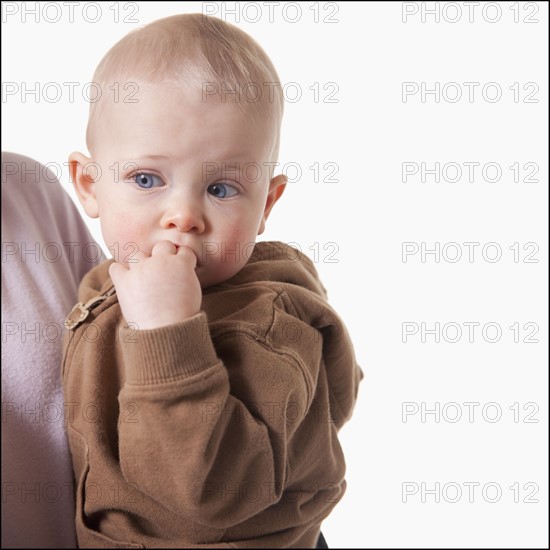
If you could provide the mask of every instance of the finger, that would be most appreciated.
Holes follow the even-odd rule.
[[[174,254],[176,251],[176,246],[168,240],[163,240],[156,243],[153,247],[151,253],[151,257],[159,254]]]
[[[187,256],[189,261],[192,261],[194,267],[195,267],[198,261],[196,256],[194,252],[191,248],[184,245],[179,247],[176,253],[176,255],[183,256]]]

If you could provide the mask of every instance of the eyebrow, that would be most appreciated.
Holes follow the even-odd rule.
[[[168,159],[169,157],[162,155],[151,154],[149,155],[137,155],[132,158],[137,159],[149,159],[153,160],[164,159]]]
[[[243,172],[243,167],[251,163],[242,161],[205,161],[202,164],[203,179],[206,175],[211,178],[228,177],[233,174],[237,175],[237,174],[241,175]]]
[[[247,161],[229,161],[223,160],[221,161],[203,161],[202,164],[203,179],[205,175],[205,165],[213,164],[214,171],[210,169],[207,174],[210,178],[215,177],[223,176],[227,173],[242,173],[242,167],[251,164],[257,165],[257,162]],[[132,158],[132,160],[126,159],[119,161],[126,170],[129,164],[135,164],[139,170],[140,168],[140,162],[149,159],[155,160],[159,159],[170,160],[171,157],[165,155],[150,154]]]
[[[150,154],[148,155],[137,155],[124,160],[123,162],[130,162],[143,159],[158,160],[160,159],[164,160],[168,160],[170,157],[163,155]],[[249,161],[204,161],[207,162],[216,162],[216,164],[221,165],[223,164],[225,167],[235,169],[242,165],[249,164]]]
[[[230,162],[224,161],[220,161],[216,163],[221,167],[218,169],[222,170],[222,166],[226,169],[233,169],[235,170],[240,167],[250,163],[244,162],[234,161]]]

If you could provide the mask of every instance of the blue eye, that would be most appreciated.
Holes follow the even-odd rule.
[[[158,187],[163,185],[162,181],[159,177],[152,174],[146,173],[137,173],[131,177],[140,188],[145,189],[149,189],[154,187]]]
[[[211,195],[217,198],[226,198],[231,197],[239,193],[236,188],[230,185],[223,183],[217,183],[209,186],[208,191]]]

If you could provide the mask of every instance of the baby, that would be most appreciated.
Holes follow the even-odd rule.
[[[253,39],[234,26],[199,14],[168,17],[128,34],[107,53],[93,76],[100,92],[91,106],[86,142],[91,156],[73,152],[70,157],[71,174],[81,205],[91,218],[100,218],[103,237],[114,258],[92,269],[80,283],[78,303],[67,318],[63,365],[66,424],[76,481],[76,525],[79,547],[278,547],[315,547],[322,539],[321,524],[345,492],[345,462],[337,434],[352,413],[361,376],[345,326],[326,301],[326,294],[311,260],[282,242],[254,242],[264,230],[268,216],[285,189],[286,177],[274,174],[284,102],[278,76],[269,58]]]

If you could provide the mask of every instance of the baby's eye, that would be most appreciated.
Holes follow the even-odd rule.
[[[217,198],[226,198],[231,197],[238,194],[238,190],[234,187],[228,184],[224,183],[217,183],[209,186],[207,190],[211,195]]]
[[[164,184],[161,178],[155,175],[147,173],[137,173],[131,177],[139,187],[144,189],[148,189],[161,186]]]

